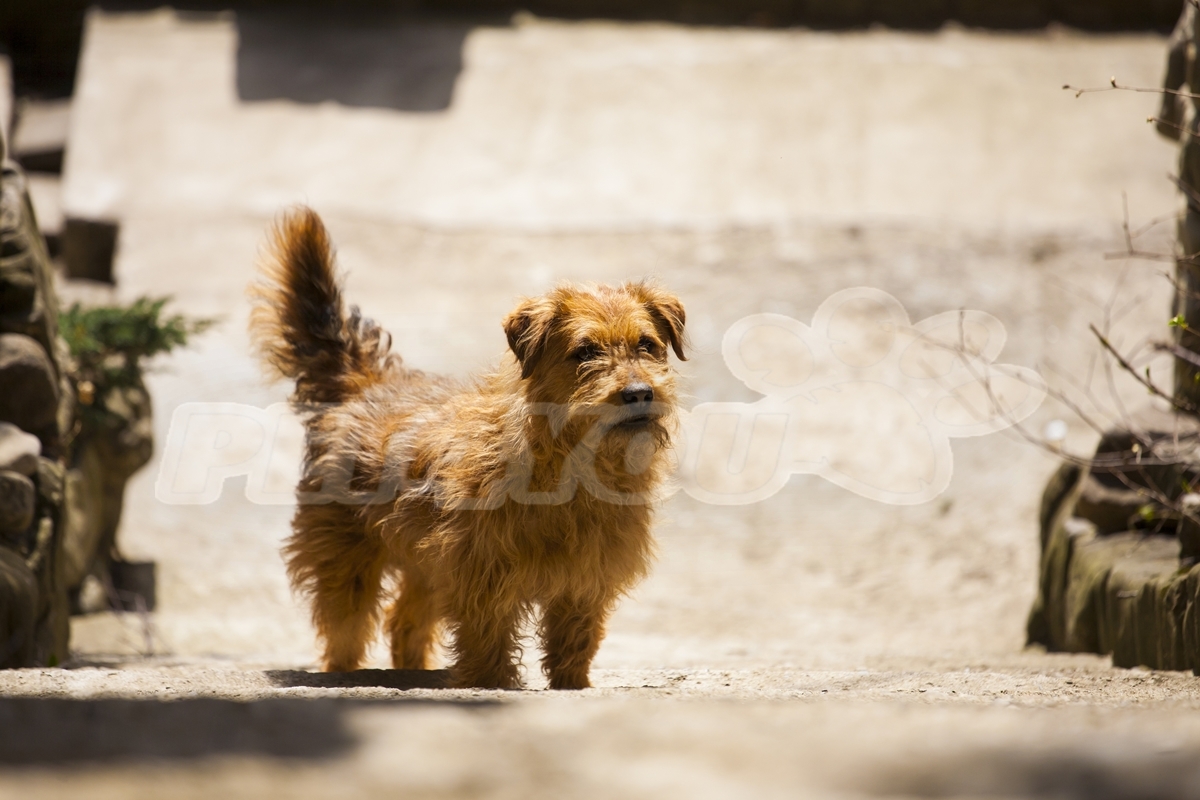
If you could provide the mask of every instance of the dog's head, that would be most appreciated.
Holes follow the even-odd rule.
[[[670,352],[685,361],[684,309],[677,296],[643,281],[614,287],[562,285],[544,296],[523,301],[503,322],[509,345],[517,360],[529,400],[561,408],[567,420],[591,419],[604,432],[619,435],[650,433],[659,443],[665,443],[673,424],[676,399],[675,374],[667,359]]]

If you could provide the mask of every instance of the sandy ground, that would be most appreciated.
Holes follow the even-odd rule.
[[[913,321],[960,308],[987,311],[1008,331],[1000,362],[1035,368],[1103,419],[1145,402],[1145,393],[1103,371],[1086,324],[1114,318],[1117,339],[1130,345],[1166,331],[1169,288],[1156,263],[1104,258],[1121,247],[1122,192],[1137,225],[1174,211],[1173,150],[1145,125],[1154,97],[1112,94],[1072,99],[1062,83],[1153,85],[1161,70],[1163,39],[1134,36],[765,32],[537,21],[395,32],[439,45],[392,62],[386,35],[340,30],[296,34],[302,52],[351,43],[359,55],[341,73],[307,78],[267,20],[156,14],[91,18],[62,199],[67,212],[117,216],[122,225],[115,297],[174,294],[176,308],[223,322],[152,375],[160,457],[131,483],[121,539],[128,556],[158,561],[160,609],[150,616],[98,614],[74,622],[75,661],[66,669],[0,673],[0,797],[267,797],[1000,797],[1200,798],[1200,686],[1190,674],[1116,670],[1104,658],[1025,651],[1022,633],[1036,578],[1036,506],[1056,460],[1011,432],[952,440],[953,478],[932,502],[906,506],[878,502],[808,474],[756,504],[711,505],[680,491],[664,504],[657,531],[661,554],[653,574],[619,609],[594,667],[595,690],[549,694],[533,669],[525,693],[440,690],[441,675],[371,670],[344,676],[311,674],[316,652],[303,605],[290,595],[277,552],[291,512],[285,496],[299,441],[285,431],[267,480],[284,498],[252,503],[253,479],[229,477],[214,503],[169,503],[172,420],[186,402],[236,402],[265,408],[286,390],[265,385],[247,351],[243,291],[264,230],[282,204],[308,201],[325,214],[349,274],[348,294],[395,333],[396,348],[416,367],[463,373],[493,362],[505,346],[498,322],[516,298],[563,279],[610,281],[653,274],[685,300],[694,355],[682,368],[692,403],[757,399],[720,357],[724,331],[750,313],[784,314],[806,323],[834,292],[865,285],[895,296]],[[868,454],[868,477],[883,485],[923,473],[922,453],[898,449],[876,417],[832,412],[844,452]],[[1095,435],[1051,400],[1027,420],[1030,431],[1067,419],[1069,447],[1085,448]],[[1144,247],[1170,250],[1170,222],[1144,236]],[[388,68],[426,81],[362,82]]]

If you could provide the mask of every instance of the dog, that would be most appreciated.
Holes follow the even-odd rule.
[[[450,686],[520,689],[521,628],[538,610],[543,672],[553,690],[589,688],[589,671],[615,603],[647,573],[653,553],[651,526],[654,500],[671,467],[670,441],[677,422],[676,374],[668,352],[685,361],[685,311],[678,297],[646,281],[610,286],[560,285],[541,297],[523,299],[502,322],[509,349],[499,367],[464,382],[407,368],[380,327],[344,303],[330,238],[318,214],[302,206],[286,213],[272,230],[252,286],[251,333],[269,369],[296,382],[291,401],[306,425],[306,451],[292,533],[282,550],[292,587],[309,598],[327,672],[358,669],[383,617],[395,669],[428,669],[432,648],[444,630],[451,635]]]

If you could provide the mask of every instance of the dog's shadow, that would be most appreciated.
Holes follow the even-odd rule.
[[[268,670],[264,674],[274,686],[282,688],[308,687],[313,688],[383,688],[401,690],[428,689],[449,689],[449,670],[373,669],[363,669],[348,672],[312,672],[301,670]]]

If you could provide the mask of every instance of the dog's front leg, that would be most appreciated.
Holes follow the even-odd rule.
[[[454,628],[454,646],[455,660],[451,670],[451,684],[456,687],[516,689],[521,687],[517,663],[519,658],[518,632],[522,615],[519,608],[507,608],[493,598],[484,598],[471,604],[471,609],[453,609],[450,614]]]
[[[608,609],[605,603],[591,603],[573,598],[558,598],[546,604],[540,630],[544,653],[542,667],[549,680],[550,689],[581,689],[590,687],[589,673],[590,665],[604,636]]]

